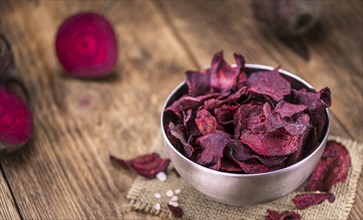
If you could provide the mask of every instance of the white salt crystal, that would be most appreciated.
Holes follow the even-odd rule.
[[[177,196],[173,196],[170,200],[171,201],[178,201],[178,197]]]
[[[173,191],[169,189],[170,190],[166,191],[166,195],[169,197],[172,197],[174,193],[173,192]]]
[[[175,194],[179,194],[181,191],[181,189],[175,189]]]
[[[155,195],[155,199],[156,197],[157,199],[161,198],[161,194],[159,193],[155,193],[154,197]]]
[[[161,207],[160,203],[156,203],[158,204],[155,204],[154,208],[157,210],[160,210],[161,208]]]
[[[164,172],[160,172],[156,175],[157,179],[159,179],[161,181],[165,181],[167,178],[165,173]]]
[[[169,203],[168,204],[172,206],[177,207],[179,206],[178,202],[174,201],[169,201]]]

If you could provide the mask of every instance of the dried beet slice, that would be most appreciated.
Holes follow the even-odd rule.
[[[234,124],[233,123],[233,117],[236,110],[239,106],[240,105],[223,105],[220,107],[215,109],[216,120],[217,120],[219,124],[224,125]]]
[[[188,94],[194,97],[201,95],[208,92],[210,89],[210,83],[211,85],[210,78],[210,72],[209,70],[205,70],[203,71],[187,71],[186,74],[186,83],[188,87]]]
[[[265,117],[263,111],[262,106],[258,105],[246,104],[239,106],[234,115],[233,123],[234,125],[234,139],[238,139],[243,131],[247,129],[255,131],[256,130],[263,132],[264,130],[264,123]]]
[[[270,157],[266,157],[257,155],[255,152],[245,145],[242,144],[239,140],[233,139],[227,144],[226,152],[228,157],[232,157],[236,160],[241,161],[247,161],[252,159],[256,159],[257,160],[261,163],[266,166],[271,167],[277,166],[283,163],[287,158],[286,156]]]
[[[309,110],[313,110],[326,108],[331,106],[332,102],[331,96],[331,92],[329,88],[325,87],[318,92],[312,91],[308,91],[308,90],[304,88],[299,90],[292,89],[292,91],[293,103],[300,104],[307,106]]]
[[[193,155],[194,151],[194,149],[185,139],[184,132],[185,134],[184,128],[182,124],[179,124],[175,125],[174,123],[170,122],[169,124],[169,128],[171,135],[178,139],[180,142],[182,144],[185,155],[189,158]]]
[[[168,204],[168,208],[172,213],[174,217],[178,218],[182,218],[183,214],[183,211],[181,207],[177,206],[175,206]]]
[[[170,159],[161,159],[159,155],[156,153],[152,153],[144,155],[143,155],[130,160],[126,160],[110,155],[110,160],[115,162],[119,164],[124,167],[128,167],[129,169],[133,170],[140,175],[145,177],[149,179],[152,179],[156,177],[157,173],[161,172],[161,171],[165,172],[170,162]]]
[[[317,166],[314,170],[307,184],[306,191],[316,191],[329,192],[330,190],[335,184],[344,182],[347,178],[349,169],[351,165],[351,161],[349,153],[345,146],[335,141],[331,140],[327,142],[327,144],[322,156]]]
[[[216,130],[220,130],[222,129],[220,125],[218,123],[216,119],[209,111],[204,109],[199,109],[201,110],[197,111],[197,115],[195,119],[195,122],[201,134],[204,135],[212,132]]]
[[[279,212],[271,210],[267,210],[266,213],[265,219],[268,220],[301,220],[301,217],[299,213],[291,211],[287,211]]]
[[[263,71],[252,73],[249,77],[247,81],[247,85],[249,86],[249,91],[264,95],[268,95],[269,96],[274,100],[278,102],[284,98],[284,96],[290,94],[291,90],[291,87],[289,82],[282,77],[278,71],[278,69],[274,69],[273,71]]]
[[[243,171],[248,174],[252,174],[269,172],[275,170],[274,168],[268,167],[262,164],[255,161],[256,160],[243,161],[239,161],[231,157],[231,160],[238,164]]]
[[[308,194],[304,194],[296,195],[292,200],[292,201],[298,209],[302,210],[307,208],[321,203],[326,200],[327,200],[331,203],[335,202],[335,198],[334,194],[330,193],[306,193]]]
[[[241,74],[241,70],[244,66],[244,60],[243,56],[235,54],[235,56],[237,67],[233,67],[226,62],[223,57],[223,52],[221,51],[214,55],[212,62],[210,70],[210,76],[211,88],[215,91],[219,91],[219,92],[223,91],[230,90],[236,87],[237,78],[244,78],[238,76]]]
[[[265,103],[263,107],[263,111],[266,119],[265,121],[266,131],[269,132],[273,132],[280,128],[284,128],[289,134],[294,136],[299,135],[305,132],[305,131],[309,126],[310,118],[308,114],[302,113],[298,114],[296,117],[292,118],[284,117],[284,118],[279,114],[277,114],[274,110],[273,112],[269,103]]]
[[[226,146],[230,139],[230,135],[222,131],[217,130],[215,131],[207,134],[198,138],[197,141],[201,149],[201,151],[197,158],[196,162],[201,165],[210,168],[210,169],[219,170],[221,165],[221,161],[223,156],[223,152]]]
[[[177,116],[180,118],[182,117],[182,113],[181,112],[188,109],[195,109],[202,105],[205,100],[215,97],[219,96],[218,95],[217,93],[210,93],[205,95],[196,97],[186,96],[188,95],[183,96],[174,102],[164,110],[164,112],[171,111]]]
[[[223,158],[221,164],[220,171],[227,172],[240,173],[244,173],[240,166],[239,165],[228,158]]]
[[[274,110],[274,112],[278,113],[281,117],[289,117],[289,118],[295,115],[296,114],[301,113],[307,109],[308,107],[305,105],[300,105],[292,104],[283,100],[279,101],[281,102],[278,102]]]
[[[301,147],[299,144],[299,136],[293,136],[289,134],[283,129],[279,129],[271,133],[256,133],[249,131],[251,130],[246,130],[241,134],[240,139],[242,143],[248,146],[255,152],[260,155],[267,156],[283,156],[291,154],[297,151]]]

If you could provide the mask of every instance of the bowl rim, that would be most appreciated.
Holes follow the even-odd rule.
[[[168,96],[163,106],[161,114],[161,126],[162,134],[163,138],[167,145],[171,146],[171,149],[180,157],[192,166],[198,169],[200,169],[211,174],[221,175],[223,176],[243,178],[248,177],[255,177],[262,176],[277,175],[283,173],[288,172],[295,169],[308,161],[312,157],[317,153],[327,140],[330,130],[330,117],[329,110],[325,107],[325,111],[327,118],[327,128],[323,138],[319,145],[318,145],[314,151],[304,158],[296,163],[280,169],[263,173],[251,174],[245,174],[231,173],[214,170],[203,166],[189,159],[180,152],[172,145],[165,132],[163,120],[164,118],[164,111],[168,104],[170,100],[180,88],[184,86],[187,82],[183,81],[176,87],[172,91]],[[294,74],[282,69],[279,69],[279,72],[300,82],[310,89],[314,89],[314,87],[304,80]],[[265,65],[255,64],[245,64],[245,68],[271,70],[275,69],[275,67]],[[235,64],[230,65],[235,67]]]

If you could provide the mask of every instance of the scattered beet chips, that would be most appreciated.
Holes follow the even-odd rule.
[[[304,89],[297,90],[291,87],[290,83],[279,73],[278,68],[271,71],[260,71],[247,75],[244,67],[245,61],[242,55],[234,54],[236,65],[231,67],[223,58],[223,52],[218,52],[212,59],[211,67],[205,70],[186,72],[186,84],[188,88],[188,93],[179,98],[166,108],[164,114],[165,131],[173,146],[191,160],[210,169],[236,173],[263,173],[283,168],[299,161],[316,147],[317,141],[321,139],[326,119],[325,108],[331,105],[330,89],[325,88],[318,92]]]
[[[171,160],[167,159],[161,159],[159,155],[156,153],[150,153],[152,154],[148,154],[141,156],[134,158],[136,159],[127,160],[121,159],[111,155],[110,158],[113,161],[123,166],[133,170],[139,174],[140,175],[145,177],[149,179],[151,179],[155,178],[158,173],[162,171],[166,171],[167,168]]]

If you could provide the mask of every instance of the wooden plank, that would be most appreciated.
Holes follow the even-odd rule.
[[[16,205],[12,197],[10,190],[2,173],[0,173],[0,219],[20,219],[20,216],[17,210]]]
[[[321,39],[315,39],[311,36],[305,39],[311,54],[312,60],[306,62],[289,49],[270,33],[262,32],[257,28],[247,1],[209,2],[196,2],[188,4],[180,2],[169,2],[161,1],[156,4],[166,20],[182,44],[187,45],[189,53],[198,65],[198,68],[208,66],[212,55],[217,51],[224,49],[227,60],[231,60],[232,52],[240,52],[246,56],[248,63],[258,63],[275,66],[282,64],[283,68],[292,72],[305,79],[318,89],[328,85],[333,91],[332,123],[331,134],[340,136],[354,138],[359,141],[363,141],[362,130],[363,119],[362,114],[363,109],[362,76],[362,43],[361,39],[362,35],[362,2],[354,2],[344,3],[336,1],[324,2],[324,13],[322,19],[323,33],[318,34]],[[358,219],[362,217],[363,197],[362,191],[363,185],[360,180],[356,202],[350,215],[350,219]],[[363,179],[362,174],[359,180]]]
[[[90,1],[86,2],[68,1],[7,1],[1,23],[1,30],[6,33],[13,47],[19,70],[32,96],[35,125],[34,135],[30,143],[22,150],[3,158],[1,162],[22,215],[26,219],[95,219],[104,218],[139,219],[154,218],[130,210],[125,196],[136,175],[129,171],[112,167],[109,158],[109,153],[128,158],[147,152],[159,130],[159,112],[164,100],[171,89],[184,79],[184,69],[193,65],[181,46],[155,9],[151,2],[122,2]],[[64,18],[76,12],[88,10],[104,13],[114,26],[118,36],[120,52],[119,62],[115,75],[99,80],[79,80],[64,75],[61,71],[54,54],[54,39],[56,28]]]

